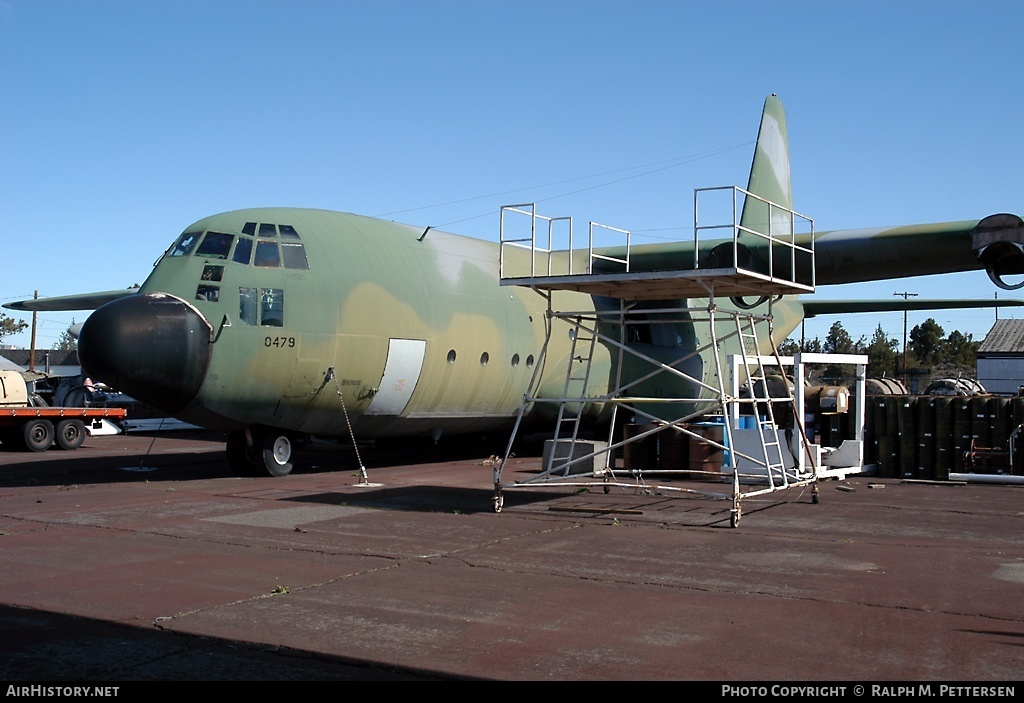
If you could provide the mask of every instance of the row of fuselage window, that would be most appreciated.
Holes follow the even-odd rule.
[[[284,323],[284,289],[270,288],[241,287],[239,291],[239,319],[244,325],[282,327]],[[208,302],[219,302],[219,287],[200,283],[195,299]],[[488,365],[490,360],[489,353],[485,351],[481,354],[479,362],[482,367]],[[452,348],[447,355],[447,362],[454,365],[458,353]],[[517,367],[520,363],[520,356],[517,352],[511,357],[510,366]],[[525,362],[528,369],[534,366],[534,355],[528,355]],[[212,267],[208,265],[206,269],[223,267]],[[204,268],[204,280],[207,273]]]
[[[489,353],[485,351],[481,355],[479,360],[480,366],[486,366],[490,363]],[[455,363],[457,356],[456,350],[450,349],[447,355],[447,361],[450,365]],[[511,357],[510,365],[514,368],[520,364],[520,355],[517,353]],[[526,362],[526,368],[532,368],[534,364],[534,355],[528,355]]]

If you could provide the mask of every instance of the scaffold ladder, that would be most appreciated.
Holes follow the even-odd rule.
[[[779,399],[773,398],[758,346],[756,330],[756,321],[754,316],[735,315],[735,319],[742,352],[742,364],[747,381],[746,393],[757,428],[767,477],[770,485],[776,486],[776,477],[785,483],[785,464],[783,458],[782,446],[779,440],[779,427],[775,419],[774,402]],[[793,400],[791,393],[786,401],[792,404]],[[769,324],[769,339],[771,332]]]
[[[557,417],[554,438],[556,448],[561,441],[569,441],[569,450],[566,454],[553,450],[548,459],[548,465],[543,468],[549,473],[554,469],[562,469],[564,474],[569,471],[569,465],[573,460],[583,414],[583,404],[582,399],[586,397],[589,386],[593,358],[598,336],[596,328],[592,330],[583,324],[583,316],[578,315],[574,317],[571,335],[570,355],[566,368],[566,377]],[[564,465],[555,465],[559,458],[564,459]],[[574,398],[579,398],[580,402],[570,402]]]

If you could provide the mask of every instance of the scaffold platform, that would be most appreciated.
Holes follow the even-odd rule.
[[[767,370],[786,366],[772,339],[772,303],[777,296],[814,292],[813,220],[736,187],[695,190],[694,247],[674,245],[635,247],[629,231],[591,223],[585,243],[574,242],[572,219],[539,216],[534,204],[505,206],[501,209],[500,284],[530,287],[548,299],[546,339],[506,451],[494,472],[494,510],[501,512],[504,489],[562,485],[703,493],[721,496],[723,482],[731,484],[731,525],[739,524],[743,498],[798,486],[811,486],[816,503],[820,458],[807,438],[791,385],[771,383]],[[545,452],[541,472],[528,479],[504,484],[501,476],[527,410],[547,403],[557,408],[554,435]],[[706,455],[722,457],[722,468],[706,465],[616,465],[636,446],[658,434],[705,448]],[[730,197],[727,221],[700,224],[701,196]],[[588,440],[581,433],[584,418],[592,408],[602,408],[609,425],[607,440]],[[678,335],[674,347],[650,345],[652,335],[673,325],[693,331],[688,344]],[[670,475],[711,482],[714,489],[699,484],[649,485],[648,479]],[[581,296],[561,298],[554,291],[571,291],[612,299],[580,310]],[[739,212],[752,201],[764,215],[762,225],[752,225]],[[701,235],[725,230],[730,237],[701,242]],[[665,396],[659,383],[677,392]],[[620,239],[605,246],[608,234]]]

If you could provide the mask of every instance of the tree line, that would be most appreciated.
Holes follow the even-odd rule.
[[[974,377],[976,372],[976,358],[981,342],[973,339],[972,335],[955,330],[946,335],[944,330],[933,318],[929,318],[913,328],[908,335],[906,368],[929,368],[935,370],[942,369],[944,375]],[[844,354],[866,354],[869,358],[867,376],[877,378],[899,376],[904,366],[900,339],[888,336],[879,324],[869,340],[863,335],[855,342],[838,320],[831,327],[823,342],[819,337],[802,342],[789,338],[778,347],[781,354],[791,355],[799,351]],[[830,369],[826,369],[824,376],[830,376]]]

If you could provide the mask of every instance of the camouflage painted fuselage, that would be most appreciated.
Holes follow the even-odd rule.
[[[166,292],[191,303],[211,325],[211,354],[206,377],[195,399],[177,415],[204,425],[229,429],[258,424],[318,434],[339,435],[347,433],[342,400],[359,436],[404,435],[442,431],[458,432],[481,431],[505,425],[517,414],[545,339],[545,300],[531,290],[498,286],[496,245],[486,242],[417,228],[343,213],[294,209],[261,209],[224,213],[197,222],[185,231],[234,234],[236,248],[246,223],[289,225],[298,235],[308,260],[308,268],[278,268],[235,262],[232,248],[220,260],[200,255],[164,256],[139,293]],[[246,321],[243,309],[246,290],[273,291],[283,302],[282,318],[266,325],[259,313]],[[215,301],[203,275],[208,266],[223,266]],[[386,389],[381,387],[390,350],[402,364]],[[421,342],[403,362],[392,340]],[[383,393],[397,393],[376,412],[371,405]],[[550,356],[556,362],[566,352],[555,349]]]
[[[497,244],[344,213],[299,209],[271,208],[229,212],[202,219],[184,230],[195,237],[187,253],[172,245],[139,291],[141,297],[166,294],[187,302],[209,324],[209,359],[197,392],[182,408],[168,408],[179,418],[224,431],[257,425],[324,435],[347,435],[346,412],[360,437],[475,432],[509,427],[519,411],[541,355],[549,324],[555,324],[540,374],[539,396],[561,397],[571,343],[569,324],[548,318],[546,298],[529,288],[499,285]],[[265,224],[286,225],[302,246],[308,267],[267,266],[236,252],[261,238],[244,233]],[[672,359],[705,334],[684,322],[663,323],[652,343],[635,345],[650,357]],[[610,392],[616,355],[607,345],[597,345],[589,387],[573,392],[596,398]],[[645,385],[645,394],[688,397],[697,391],[684,382],[668,376]],[[780,341],[800,322],[799,304],[775,303],[776,316],[782,315],[775,334]],[[556,309],[594,310],[595,299],[582,293],[554,292]],[[162,400],[146,388],[133,388],[133,373],[104,380],[159,407]],[[700,379],[715,366],[697,357],[687,364],[687,372]],[[222,239],[218,248],[203,244],[211,232]],[[272,296],[274,315],[261,308]],[[595,403],[587,411],[596,417],[603,409]],[[617,327],[609,324],[604,331],[617,338]],[[596,302],[606,308],[616,303],[605,299]]]

